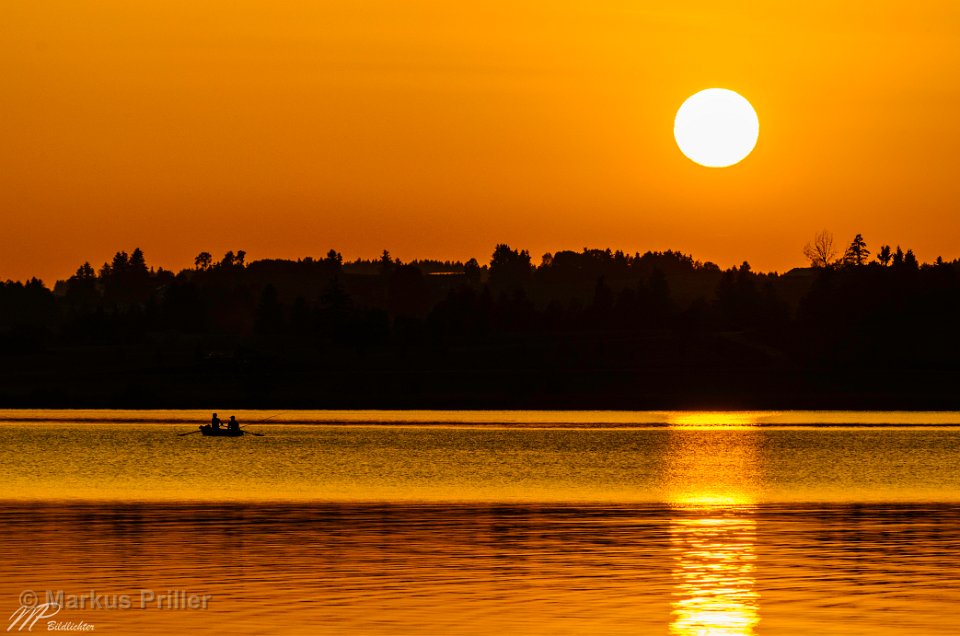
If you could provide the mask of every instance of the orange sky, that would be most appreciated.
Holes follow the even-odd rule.
[[[376,256],[385,247],[400,257],[488,258],[496,241],[530,249],[536,260],[546,250],[609,246],[630,251],[673,248],[728,266],[746,258],[758,269],[783,269],[802,264],[801,246],[819,229],[830,228],[841,242],[862,231],[872,249],[887,241],[913,247],[923,260],[958,257],[960,170],[960,5],[950,0],[765,2],[562,0],[279,2],[208,0],[16,0],[0,4],[0,279],[41,275],[49,284],[72,273],[85,259],[99,265],[118,249],[144,248],[149,263],[180,269],[202,250],[246,249],[250,258],[320,255],[333,246],[348,258]],[[687,95],[714,85],[739,91],[755,105],[762,123],[758,147],[741,165],[721,170],[702,168],[682,156],[672,138],[673,115]]]

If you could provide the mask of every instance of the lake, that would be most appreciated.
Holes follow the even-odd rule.
[[[960,413],[753,412],[533,412],[381,411],[237,412],[251,436],[209,439],[193,433],[208,411],[0,411],[0,602],[14,612],[25,589],[61,602],[55,617],[39,619],[32,631],[47,631],[47,620],[106,633],[301,633],[740,634],[946,634],[960,631],[955,614],[960,590]]]

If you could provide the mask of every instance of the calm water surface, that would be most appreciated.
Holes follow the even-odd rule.
[[[240,419],[261,435],[219,440],[188,434],[206,414],[197,412],[0,411],[0,602],[13,611],[23,590],[99,595],[102,606],[127,593],[136,607],[126,609],[92,606],[63,608],[55,619],[94,624],[98,633],[284,633],[777,634],[960,634],[960,413],[704,413],[356,412],[240,413]],[[211,595],[208,609],[137,608],[141,589]]]

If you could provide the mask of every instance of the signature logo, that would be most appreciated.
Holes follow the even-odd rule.
[[[6,631],[31,632],[38,621],[46,620],[46,631],[84,632],[95,631],[95,625],[83,622],[48,620],[57,615],[65,606],[62,600],[54,597],[48,592],[46,602],[40,604],[38,594],[32,590],[24,590],[20,595],[20,606],[9,616]]]
[[[9,632],[15,629],[18,631],[32,631],[33,627],[39,620],[51,618],[60,612],[62,608],[58,603],[52,603],[33,604],[23,604],[11,614],[8,620],[9,624],[6,631]]]
[[[102,594],[94,590],[81,594],[68,594],[63,590],[46,590],[42,604],[40,595],[35,590],[24,590],[20,593],[19,606],[9,617],[6,632],[30,632],[39,621],[46,621],[46,631],[67,632],[82,632],[95,631],[95,625],[82,620],[50,620],[64,610],[107,610],[154,609],[171,611],[204,610],[208,608],[213,595],[188,592],[184,590],[170,589],[161,594],[148,589],[140,589],[138,598],[130,594]]]

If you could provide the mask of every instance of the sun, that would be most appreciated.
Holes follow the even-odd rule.
[[[751,153],[757,143],[759,132],[759,120],[756,112],[748,100],[734,91],[721,88],[709,88],[690,96],[680,107],[675,118],[674,135],[679,148],[686,157],[703,166],[714,168],[723,168],[739,163]]]

